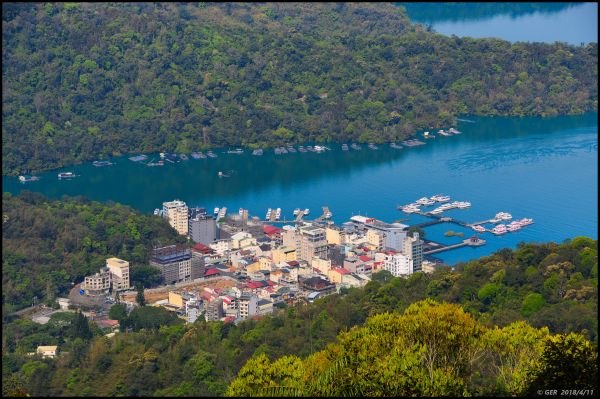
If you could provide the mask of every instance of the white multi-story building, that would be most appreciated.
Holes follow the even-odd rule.
[[[106,260],[106,265],[112,275],[112,286],[113,290],[125,290],[130,288],[129,262],[114,257]]]
[[[187,235],[189,230],[188,221],[188,208],[185,202],[178,200],[163,203],[163,217],[167,218],[170,224],[179,234],[183,235]]]
[[[244,294],[238,299],[239,307],[239,312],[240,318],[244,319],[253,316],[257,314],[258,310],[258,297],[253,294],[247,295],[249,294]]]
[[[386,253],[384,261],[384,269],[389,271],[393,276],[398,277],[403,276],[407,276],[412,274],[414,270],[413,261],[412,257],[406,255],[402,253],[398,253],[391,251]]]
[[[403,244],[403,253],[413,259],[413,272],[420,271],[422,270],[423,258],[423,240],[421,240],[418,232],[414,232],[412,237],[408,236],[405,240]]]

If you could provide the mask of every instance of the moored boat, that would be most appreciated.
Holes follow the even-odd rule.
[[[58,173],[58,178],[61,179],[67,179],[76,177],[76,175],[72,172],[60,172],[62,173]]]

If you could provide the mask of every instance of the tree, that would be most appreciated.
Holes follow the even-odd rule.
[[[567,335],[561,334],[547,338],[543,353],[540,360],[528,371],[528,384],[524,391],[525,395],[535,395],[538,390],[551,388],[556,389],[575,389],[579,390],[592,389],[598,389],[598,356],[597,349],[581,335],[576,333],[571,333]]]
[[[136,300],[139,305],[143,307],[146,303],[145,301],[144,290],[143,285],[138,285],[137,288],[137,293]]]
[[[109,317],[114,320],[119,320],[119,322],[121,322],[127,318],[127,309],[126,305],[122,304],[115,304],[110,308],[109,313]]]
[[[80,338],[86,341],[92,338],[93,334],[90,328],[88,320],[79,310],[76,314],[74,319],[71,325],[70,336],[73,338]]]

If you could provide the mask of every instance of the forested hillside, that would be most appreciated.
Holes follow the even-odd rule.
[[[130,261],[132,280],[142,280],[137,277],[148,272],[147,262],[152,244],[161,243],[186,242],[166,221],[155,216],[144,215],[128,207],[117,204],[108,205],[90,201],[80,197],[61,200],[50,200],[37,193],[24,192],[18,197],[4,192],[2,204],[3,221],[2,226],[2,296],[3,314],[31,305],[34,295],[41,301],[52,301],[58,296],[67,295],[73,283],[81,282],[84,276],[95,273],[104,265],[107,258],[115,256]],[[131,281],[136,284],[144,281]]]
[[[525,385],[508,384],[530,366],[543,367],[544,343],[550,334],[580,333],[597,347],[597,311],[597,241],[581,236],[563,243],[522,244],[516,250],[504,249],[490,256],[457,265],[455,269],[445,268],[432,274],[418,273],[407,279],[393,277],[387,272],[378,272],[365,288],[345,290],[311,304],[283,309],[271,317],[244,321],[238,325],[199,321],[186,325],[164,310],[151,307],[138,308],[128,316],[120,309],[111,309],[111,315],[133,329],[108,339],[96,328],[85,329],[72,315],[57,313],[46,326],[25,319],[3,322],[3,393],[27,392],[33,395],[91,396],[178,396],[223,395],[244,364],[255,355],[264,354],[273,361],[283,356],[296,355],[293,365],[316,357],[317,364],[305,364],[307,368],[323,366],[333,377],[337,371],[330,369],[339,351],[326,348],[328,344],[338,342],[349,351],[346,338],[338,338],[338,334],[366,322],[369,317],[390,312],[402,313],[413,303],[428,298],[461,306],[467,314],[460,318],[450,317],[458,323],[465,321],[481,333],[475,346],[494,359],[481,378],[470,374],[435,374],[452,383],[443,389],[465,389],[471,394],[514,393]],[[127,207],[103,205],[78,199],[54,201],[30,193],[17,197],[3,196],[3,303],[5,308],[18,305],[15,299],[30,291],[52,294],[69,287],[68,279],[88,273],[101,265],[107,254],[120,256],[133,262],[134,268],[146,261],[148,244],[158,239],[177,240],[176,233],[163,221],[151,216],[139,215]],[[409,364],[413,364],[417,383],[424,370],[414,363],[416,354],[404,349],[408,341],[395,345],[380,332],[376,332],[372,347],[390,354],[392,349],[407,353]],[[64,354],[57,360],[30,359],[25,354],[42,344],[58,344]],[[559,339],[558,345],[574,345],[589,354],[589,345],[579,338]],[[501,373],[492,367],[502,361],[518,362]],[[323,386],[307,386],[304,394],[325,393]],[[517,351],[502,355],[501,347],[518,342]],[[542,363],[522,364],[522,355]],[[445,331],[445,327],[431,324],[432,331]],[[271,369],[263,357],[256,361]],[[508,378],[496,387],[496,378]],[[286,372],[281,360],[275,367]],[[497,332],[495,325],[508,329]],[[259,390],[260,386],[241,384]],[[341,395],[347,391],[332,391]]]
[[[392,141],[414,134],[417,129],[448,126],[457,114],[504,115],[541,115],[572,114],[597,109],[597,43],[582,47],[559,44],[511,44],[502,40],[449,37],[426,31],[410,23],[403,8],[387,4],[349,3],[304,4],[296,3],[243,4],[221,3],[56,3],[3,3],[3,106],[2,141],[3,174],[41,170],[128,152],[170,151],[187,152],[211,146],[234,145],[262,146],[310,141]]]

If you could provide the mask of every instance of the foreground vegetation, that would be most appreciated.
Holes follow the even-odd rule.
[[[349,3],[293,4],[205,3],[10,3],[3,4],[3,72],[2,174],[46,169],[129,152],[171,151],[188,152],[214,146],[237,145],[262,146],[313,141],[346,141],[379,142],[403,139],[419,130],[449,125],[457,114],[498,115],[541,115],[574,114],[597,109],[597,44],[579,47],[562,44],[514,43],[499,40],[445,37],[410,23],[403,8],[387,4]]]
[[[275,315],[234,325],[202,320],[183,326],[182,321],[161,308],[141,307],[128,314],[122,305],[115,305],[109,315],[119,321],[124,331],[109,339],[92,323],[83,322],[80,314],[56,313],[45,326],[28,320],[3,318],[3,394],[28,393],[32,395],[83,396],[186,396],[281,392],[268,387],[275,384],[290,393],[314,395],[377,392],[381,394],[519,394],[534,386],[537,376],[557,374],[548,370],[561,366],[553,354],[571,347],[577,349],[571,363],[582,361],[581,378],[588,376],[583,359],[592,357],[598,341],[597,241],[582,236],[561,243],[525,244],[430,274],[418,273],[407,279],[393,277],[387,272],[378,272],[365,288],[345,290],[312,303],[280,310]],[[16,306],[12,296],[24,295],[16,287],[38,287],[39,295],[57,295],[63,285],[45,286],[54,274],[73,276],[90,272],[94,263],[103,264],[106,255],[100,248],[65,243],[88,235],[100,247],[129,259],[137,246],[156,239],[177,239],[175,232],[157,218],[141,215],[127,207],[103,205],[81,199],[48,200],[30,192],[18,197],[4,195],[3,258],[4,317],[8,306]],[[414,338],[455,328],[458,334],[442,337],[449,349],[470,353],[475,358],[456,358],[456,368],[447,368],[444,363],[431,364],[429,368],[421,362],[425,343]],[[361,376],[372,355],[404,353],[404,357],[382,356],[391,369],[403,366],[412,371],[391,385],[378,384]],[[37,359],[26,356],[39,345],[58,345],[63,353],[58,359]],[[301,380],[317,373],[323,376],[316,385],[293,386],[289,373]],[[94,230],[89,223],[103,214],[106,234]],[[146,253],[141,248],[135,264],[144,265]],[[405,322],[411,318],[428,320],[428,324]],[[349,379],[347,384],[332,384],[342,376]],[[474,330],[471,341],[459,332]],[[444,304],[416,303],[428,298]],[[141,235],[138,239],[131,231],[134,226]],[[260,380],[254,370],[265,370]],[[54,233],[41,234],[53,225]],[[239,391],[244,386],[251,387],[252,392]],[[405,335],[407,328],[421,328]],[[390,340],[388,334],[406,339]],[[414,382],[414,391],[404,391]],[[45,220],[49,226],[35,225]],[[360,379],[365,385],[352,384]],[[90,258],[89,262],[72,262]]]

